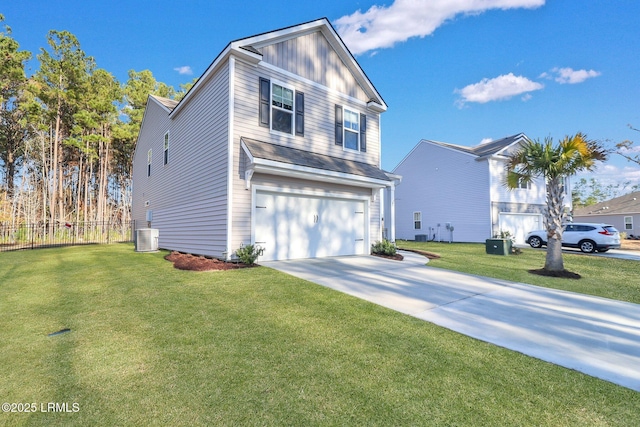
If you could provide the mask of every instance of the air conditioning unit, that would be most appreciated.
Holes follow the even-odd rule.
[[[158,246],[159,230],[157,229],[146,228],[136,229],[136,252],[152,252],[158,250]]]

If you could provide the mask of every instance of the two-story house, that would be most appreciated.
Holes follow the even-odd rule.
[[[132,214],[138,228],[149,226],[159,230],[159,247],[224,259],[232,259],[237,249],[246,244],[256,244],[265,249],[260,261],[369,253],[371,244],[382,237],[383,189],[393,186],[397,177],[381,169],[380,115],[387,109],[385,102],[328,21],[321,19],[310,22],[230,42],[180,102],[149,96],[134,156]]]
[[[421,140],[398,165],[393,172],[402,175],[402,184],[395,189],[396,233],[398,238],[412,240],[416,238],[441,241],[481,242],[507,231],[515,237],[516,243],[523,243],[527,232],[542,228],[544,224],[543,216],[546,205],[545,184],[543,178],[515,189],[509,189],[505,186],[506,166],[509,155],[515,152],[527,138],[523,133],[501,139],[471,147],[427,140]]]

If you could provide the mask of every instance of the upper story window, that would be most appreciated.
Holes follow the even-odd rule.
[[[147,176],[149,177],[151,174],[152,153],[152,148],[148,150],[147,167]]]
[[[364,152],[366,151],[366,115],[347,108],[340,105],[335,105],[335,145],[341,145],[346,149]]]
[[[518,184],[516,188],[523,189],[531,189],[531,183],[529,180],[528,182],[523,180],[521,177],[518,182]]]
[[[293,87],[277,82],[273,82],[267,79],[260,78],[260,85],[259,89],[260,93],[259,122],[261,126],[268,127],[273,131],[289,135],[304,136],[304,93],[295,90]]]
[[[168,164],[169,154],[169,132],[166,132],[164,136],[164,141],[163,160],[163,164],[166,165]]]

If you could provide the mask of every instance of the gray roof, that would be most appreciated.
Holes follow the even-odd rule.
[[[574,210],[573,216],[601,215],[624,214],[635,214],[640,213],[640,191],[638,191],[606,201]]]
[[[428,141],[434,144],[460,151],[480,157],[490,156],[497,154],[506,148],[522,140],[528,138],[522,133],[478,145],[473,147],[469,147],[446,143],[433,141]]]
[[[253,157],[263,159],[289,164],[318,169],[349,174],[367,177],[379,180],[391,181],[384,171],[373,165],[329,156],[310,152],[303,150],[282,146],[243,137],[242,140]]]
[[[167,108],[172,111],[178,104],[178,101],[177,101],[170,99],[161,97],[154,95],[149,95],[152,97],[157,101]]]

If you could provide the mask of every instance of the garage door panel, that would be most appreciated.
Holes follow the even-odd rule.
[[[304,258],[359,254],[365,253],[365,202],[360,200],[339,199],[277,193],[257,192],[255,211],[255,243],[265,248],[263,260]]]

